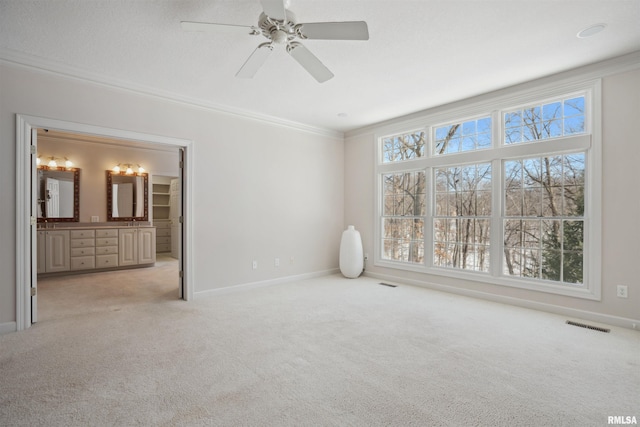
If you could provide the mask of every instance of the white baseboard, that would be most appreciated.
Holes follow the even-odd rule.
[[[474,290],[466,289],[424,281],[410,279],[384,274],[365,272],[365,276],[382,280],[426,288],[460,295],[475,298],[541,311],[604,324],[632,329],[640,330],[640,319],[633,319],[593,312],[549,304],[517,298],[493,294]]]
[[[18,331],[17,330],[17,323],[15,322],[7,322],[5,323],[0,323],[0,335]]]
[[[338,268],[297,275],[288,276],[256,282],[254,282],[226,287],[194,292],[194,298],[200,298],[215,295],[221,295],[245,291],[258,288],[296,281],[304,280],[314,278],[331,275],[339,272]]]

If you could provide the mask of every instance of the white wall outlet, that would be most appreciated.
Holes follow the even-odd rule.
[[[91,221],[92,223],[96,223],[99,222],[99,216],[91,216]]]
[[[368,260],[368,253],[365,253],[364,255],[364,259],[365,261]]]
[[[290,259],[290,264],[294,264],[295,259],[294,256],[291,256]]]
[[[617,285],[617,296],[621,298],[627,298],[628,296],[628,287],[625,285]]]
[[[254,270],[258,268],[258,264],[257,260],[253,260],[252,265],[252,267]]]
[[[274,265],[275,267],[279,267],[280,265],[280,260],[279,258],[275,258],[274,261]]]

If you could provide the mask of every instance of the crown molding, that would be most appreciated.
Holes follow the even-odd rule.
[[[183,96],[175,93],[110,77],[102,74],[71,66],[67,64],[18,51],[4,47],[0,47],[0,62],[11,66],[27,68],[36,71],[77,80],[141,95],[148,96],[171,102],[218,113],[231,115],[307,133],[344,140],[344,133],[330,129],[317,127],[268,115],[256,113],[251,111],[215,103],[195,98]]]

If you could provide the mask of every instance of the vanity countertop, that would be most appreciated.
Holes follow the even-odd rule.
[[[61,230],[84,229],[109,229],[132,228],[152,228],[156,226],[145,222],[141,223],[135,223],[123,222],[119,224],[90,223],[71,223],[56,222],[52,223],[38,223],[37,230]]]

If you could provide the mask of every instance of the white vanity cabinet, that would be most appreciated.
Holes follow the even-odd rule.
[[[155,263],[156,257],[156,229],[151,227],[135,227],[131,228],[123,228],[119,229],[118,262],[120,266],[127,266],[143,264],[150,264]]]
[[[139,233],[138,264],[152,264],[156,262],[156,228],[140,228]]]
[[[70,270],[70,234],[68,230],[46,230],[44,239],[45,247],[45,260],[44,264],[46,273],[61,272]]]
[[[76,227],[68,227],[64,230],[48,229],[37,230],[37,270],[38,274],[70,272],[83,272],[91,270],[101,270],[119,268],[143,267],[154,264],[156,260],[156,231],[155,227],[138,226],[140,227],[96,227],[92,228]]]
[[[95,230],[91,229],[81,229],[79,230],[70,230],[70,262],[71,270],[76,270],[95,269]]]
[[[37,233],[37,272],[38,274],[46,272],[46,231],[40,229]]]
[[[96,229],[96,268],[109,268],[118,266],[118,229]]]

